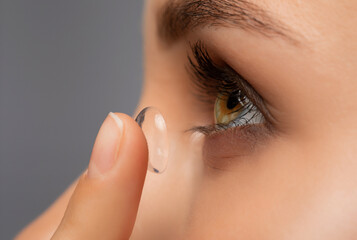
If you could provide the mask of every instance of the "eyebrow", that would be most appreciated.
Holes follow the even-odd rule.
[[[187,34],[199,28],[216,26],[229,27],[236,27],[247,31],[251,31],[259,33],[267,37],[281,37],[295,44],[299,42],[292,36],[293,31],[280,21],[269,15],[267,11],[256,5],[246,0],[168,0],[162,8],[158,12],[157,18],[158,30],[158,35],[166,42],[170,44],[178,40]]]

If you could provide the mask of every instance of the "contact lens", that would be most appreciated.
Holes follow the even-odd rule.
[[[163,116],[159,111],[159,110],[153,107],[146,107],[138,114],[135,120],[139,125],[142,129],[147,141],[149,154],[148,170],[155,173],[160,173],[164,172],[167,166],[169,149],[166,123]]]

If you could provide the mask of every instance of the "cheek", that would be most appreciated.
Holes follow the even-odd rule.
[[[190,239],[195,239],[203,234],[206,237],[213,236],[219,236],[223,239],[232,239],[239,236],[243,239],[281,239],[283,232],[296,217],[296,212],[300,203],[296,200],[302,197],[297,197],[299,190],[292,191],[291,185],[293,180],[288,178],[293,176],[287,173],[291,172],[291,164],[280,165],[276,164],[283,159],[270,156],[264,151],[264,159],[255,154],[253,158],[249,155],[232,158],[233,163],[227,168],[223,170],[218,170],[207,166],[207,168],[195,199],[190,225]],[[220,159],[222,162],[226,159]]]
[[[189,235],[188,239],[204,239],[217,235],[216,239],[233,239],[239,236],[244,239],[346,239],[356,233],[354,229],[357,219],[356,208],[353,202],[356,200],[354,175],[350,174],[351,170],[341,169],[338,153],[326,155],[321,153],[321,147],[316,145],[312,147],[311,143],[290,142],[286,140],[273,143],[265,151],[253,158],[246,158],[238,164],[226,171],[208,170],[204,175],[194,199],[188,231]],[[216,171],[216,174],[208,174]]]

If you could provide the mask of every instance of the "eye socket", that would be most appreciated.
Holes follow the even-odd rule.
[[[255,124],[263,122],[263,118],[260,112],[249,99],[245,96],[241,90],[237,90],[227,94],[219,94],[216,99],[214,107],[214,114],[215,124],[222,125],[229,127],[240,126],[250,124]]]

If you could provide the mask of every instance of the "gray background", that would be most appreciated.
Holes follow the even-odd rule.
[[[141,88],[142,68],[141,39],[142,0],[111,1],[107,0],[0,0],[0,239],[10,239],[24,226],[54,201],[58,196],[76,177],[87,165],[95,138],[101,124],[109,111],[118,111],[132,114],[138,101]]]

